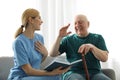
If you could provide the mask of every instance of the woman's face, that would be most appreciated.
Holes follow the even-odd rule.
[[[40,16],[39,16],[35,17],[35,19],[33,21],[33,25],[35,30],[40,30],[40,25],[44,22],[42,21]]]

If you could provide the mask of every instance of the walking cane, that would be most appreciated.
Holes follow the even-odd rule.
[[[90,80],[89,74],[86,63],[85,56],[82,52],[82,59],[85,72],[86,76],[86,80]]]

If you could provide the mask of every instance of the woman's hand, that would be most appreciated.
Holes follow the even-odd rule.
[[[70,34],[72,32],[67,32],[67,30],[70,25],[69,23],[68,25],[67,25],[63,27],[59,30],[59,37],[63,37]]]
[[[35,44],[35,49],[39,52],[43,54],[43,56],[47,56],[48,54],[48,52],[44,45],[38,41],[36,41]]]
[[[60,69],[63,67],[58,67],[60,68],[57,68],[50,72],[50,75],[58,75],[66,72],[71,68],[69,67],[64,69]]]

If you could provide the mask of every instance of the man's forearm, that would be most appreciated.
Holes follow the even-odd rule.
[[[108,52],[106,51],[101,50],[94,46],[91,50],[96,58],[101,61],[104,62],[108,60]]]
[[[62,38],[63,37],[60,37],[58,36],[50,51],[50,56],[54,57],[59,55],[59,50],[60,42]]]

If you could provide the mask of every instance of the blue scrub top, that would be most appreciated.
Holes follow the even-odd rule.
[[[42,36],[42,35],[35,33],[34,36],[34,38],[32,39],[27,38],[24,34],[20,34],[15,40],[13,44],[14,58],[14,66],[10,71],[9,77],[8,78],[20,77],[20,78],[29,76],[22,70],[21,66],[25,64],[30,64],[33,68],[38,69],[40,69],[40,65],[42,60],[42,54],[37,51],[34,46],[35,46],[34,42],[39,41],[43,44],[44,44],[44,40]]]

